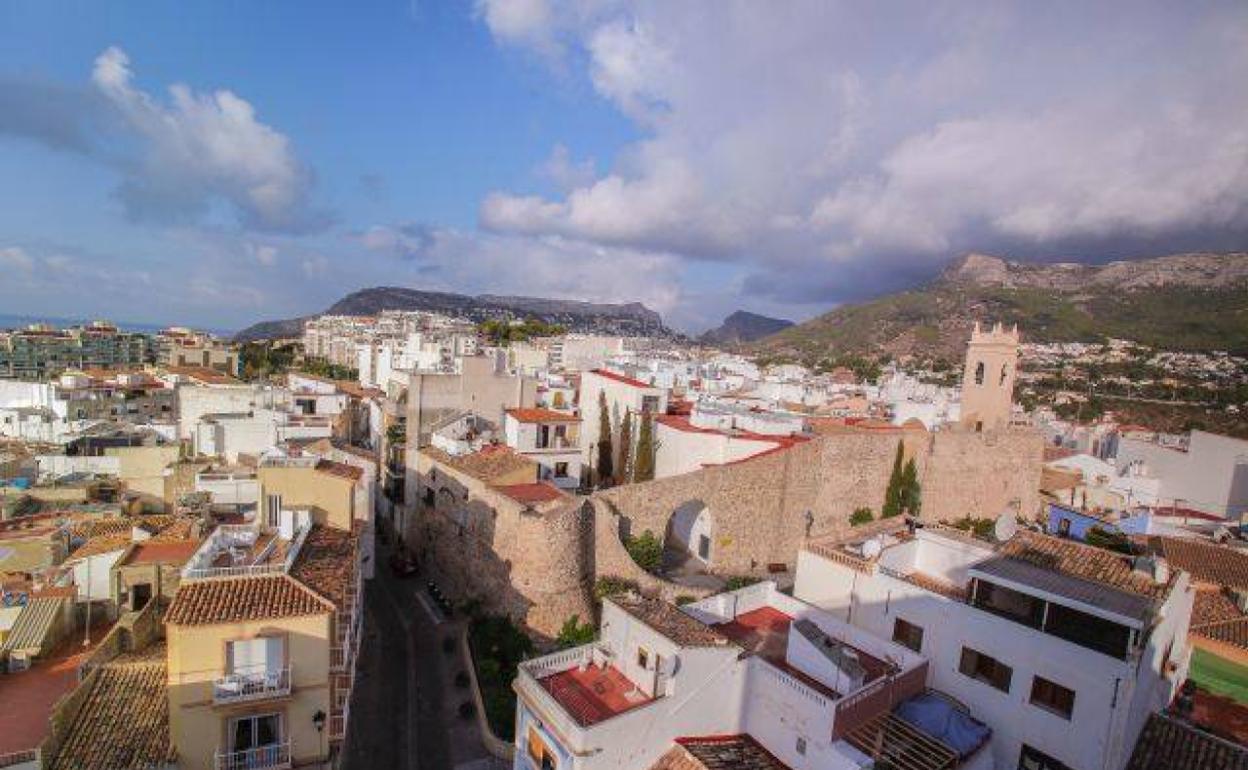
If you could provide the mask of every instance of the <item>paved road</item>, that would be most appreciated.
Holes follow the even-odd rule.
[[[444,638],[457,638],[461,627],[433,615],[426,595],[422,603],[424,581],[420,578],[395,579],[386,565],[387,554],[379,548],[377,576],[367,586],[365,599],[367,632],[362,642],[356,687],[353,693],[351,729],[344,766],[348,770],[392,768],[396,770],[440,770],[505,767],[505,763],[491,762],[480,742],[474,721],[459,718],[456,711],[462,701],[470,699],[468,691],[454,686],[454,675],[467,664],[459,658],[458,647],[449,655],[441,649]]]

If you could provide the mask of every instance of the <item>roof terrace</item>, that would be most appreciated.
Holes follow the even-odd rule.
[[[306,524],[297,529],[290,538],[283,537],[280,532],[262,530],[253,524],[220,525],[207,537],[186,562],[181,574],[184,580],[276,574],[289,572],[311,528]]]

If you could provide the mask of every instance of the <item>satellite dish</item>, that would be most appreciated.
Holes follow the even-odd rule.
[[[879,556],[882,551],[882,545],[878,538],[870,538],[862,543],[861,549],[863,557],[867,559],[873,559]]]
[[[994,525],[994,538],[999,542],[1005,542],[1016,536],[1018,529],[1018,524],[1016,519],[1014,513],[1008,511],[998,516]]]

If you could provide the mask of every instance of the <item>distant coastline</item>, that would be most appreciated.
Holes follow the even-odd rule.
[[[69,318],[49,316],[0,314],[0,330],[16,329],[25,327],[32,324],[43,323],[50,324],[61,328],[89,323],[93,320],[106,320],[116,324],[121,329],[127,331],[154,334],[172,326],[185,325],[176,323],[157,324],[119,321],[113,319]],[[233,335],[233,330],[228,330],[211,328],[191,327],[202,331],[206,331],[219,336],[228,338]]]

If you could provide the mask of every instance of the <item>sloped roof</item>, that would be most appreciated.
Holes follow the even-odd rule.
[[[255,620],[288,618],[330,613],[334,609],[332,605],[286,574],[249,577],[221,578],[182,582],[166,615],[166,624],[178,626],[193,626]]]
[[[290,575],[324,599],[338,606],[342,603],[345,590],[349,587],[355,566],[356,552],[356,538],[352,533],[332,527],[315,525],[308,534],[290,571]]]
[[[507,414],[522,423],[571,422],[581,422],[581,418],[575,415],[544,408],[538,407],[534,408],[511,408],[505,410]]]
[[[1043,569],[1103,585],[1137,595],[1152,598],[1164,593],[1166,586],[1158,584],[1148,577],[1133,570],[1130,559],[1125,555],[1075,541],[1026,531],[1021,531],[998,548],[997,555],[1011,559],[1026,562]]]
[[[1163,536],[1150,536],[1145,540],[1149,550],[1164,557],[1171,566],[1188,572],[1194,580],[1237,588],[1248,589],[1248,554],[1232,548],[1194,539]]]
[[[705,624],[698,621],[669,602],[630,593],[611,597],[608,600],[649,627],[680,646],[695,647],[723,646],[731,643],[727,637]]]
[[[31,599],[17,619],[4,643],[3,650],[10,651],[35,650],[37,655],[43,649],[55,627],[56,621],[67,599],[63,597],[42,597]]]
[[[1236,770],[1248,770],[1248,748],[1218,738],[1172,718],[1159,714],[1152,714],[1141,732],[1126,770]]]
[[[89,692],[67,734],[59,752],[51,766],[52,770],[145,770],[163,767],[171,755],[166,687],[165,647],[161,645],[138,655],[124,655],[100,667]]]
[[[779,760],[748,735],[734,735],[692,738],[677,738],[677,745],[667,752],[649,770],[788,770],[788,766]]]

